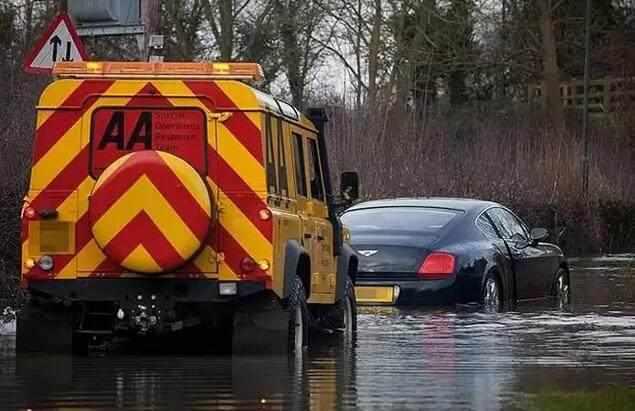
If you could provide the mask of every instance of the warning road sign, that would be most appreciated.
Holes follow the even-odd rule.
[[[27,56],[23,65],[24,70],[30,73],[43,73],[50,74],[55,63],[62,61],[70,61],[81,62],[87,58],[81,42],[71,21],[67,14],[59,14],[49,26],[46,31],[38,41],[35,46]]]

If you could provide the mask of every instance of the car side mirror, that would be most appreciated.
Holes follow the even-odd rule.
[[[353,202],[359,198],[359,176],[357,172],[344,172],[341,174],[340,185],[340,191],[343,199],[348,202]]]
[[[537,242],[545,240],[549,237],[549,233],[547,229],[543,228],[533,228],[530,234],[532,241]]]

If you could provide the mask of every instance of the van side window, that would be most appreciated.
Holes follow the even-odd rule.
[[[297,194],[304,197],[308,197],[306,182],[306,175],[304,158],[303,153],[303,139],[299,134],[293,133],[294,160],[295,164],[295,172],[296,186]]]
[[[276,174],[276,166],[274,152],[274,145],[272,136],[272,132],[271,115],[266,113],[265,118],[265,126],[266,148],[266,166],[267,182],[268,190],[270,194],[278,194],[278,188]]]
[[[286,158],[285,141],[283,129],[283,122],[280,118],[277,122],[277,141],[278,175],[278,185],[280,193],[283,197],[289,197],[288,188],[287,171]]]
[[[309,161],[309,173],[310,173],[309,177],[310,181],[311,193],[312,198],[324,202],[324,197],[323,180],[321,171],[319,155],[316,141],[312,139],[308,139],[310,152]]]

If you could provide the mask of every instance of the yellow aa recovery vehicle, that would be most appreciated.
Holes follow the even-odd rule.
[[[246,84],[263,76],[259,65],[246,63],[67,62],[55,65],[56,80],[44,90],[38,105],[30,186],[22,212],[22,284],[31,297],[17,319],[17,351],[64,351],[106,346],[118,337],[195,335],[184,343],[206,346],[230,340],[235,352],[294,352],[308,345],[309,327],[353,336],[357,324],[353,285],[358,260],[347,242],[335,211],[323,132],[326,119],[322,110],[310,110],[308,119],[294,107]],[[342,190],[349,200],[359,195],[357,174],[343,173]]]

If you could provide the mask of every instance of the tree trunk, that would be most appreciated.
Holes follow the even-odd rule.
[[[362,49],[363,23],[362,12],[363,14],[362,0],[357,0],[357,6],[356,10],[357,20],[357,30],[355,34],[355,51],[354,49],[357,78],[355,89],[356,105],[356,109],[360,108],[362,104],[362,91],[363,87],[360,80],[361,79],[362,65]]]
[[[60,13],[66,13],[68,10],[68,0],[59,0],[58,7],[59,14]]]
[[[507,28],[508,11],[507,0],[501,0],[501,35],[500,39],[503,47],[507,47],[508,43],[508,26]],[[501,63],[500,67],[497,71],[498,80],[496,86],[496,98],[501,98],[501,99],[506,97],[506,84],[507,80],[506,71],[506,65],[502,64]]]
[[[369,45],[368,56],[368,106],[372,109],[375,107],[377,94],[377,81],[379,62],[379,50],[381,39],[382,11],[382,0],[375,0],[374,3],[375,7],[375,11]]]
[[[233,31],[234,20],[233,11],[233,0],[220,0],[219,15],[220,13],[220,27],[221,37],[219,42],[220,46],[221,60],[226,61],[231,61],[233,53],[233,44],[234,40]]]
[[[143,21],[145,28],[143,59],[146,60],[149,58],[149,51],[148,47],[151,35],[158,34],[160,31],[161,25],[160,0],[143,0],[142,5]]]
[[[543,64],[543,90],[545,101],[545,108],[550,115],[553,125],[558,128],[564,127],[564,116],[560,93],[560,71],[558,63],[557,50],[557,44],[555,34],[551,0],[539,0],[538,2],[541,14],[540,17],[540,26],[542,38]]]
[[[452,107],[457,107],[465,104],[468,100],[466,83],[466,75],[465,71],[461,68],[457,68],[450,72],[448,82],[450,98],[450,103]]]
[[[294,4],[285,5],[278,1],[278,15],[280,19],[280,33],[283,49],[283,64],[286,69],[286,73],[292,99],[292,103],[301,110],[304,102],[304,80],[301,68],[301,63],[300,48],[297,35],[298,30],[297,13],[298,11]]]
[[[23,49],[27,50],[31,48],[32,39],[33,33],[33,0],[27,0],[25,3],[25,29],[24,42]]]

